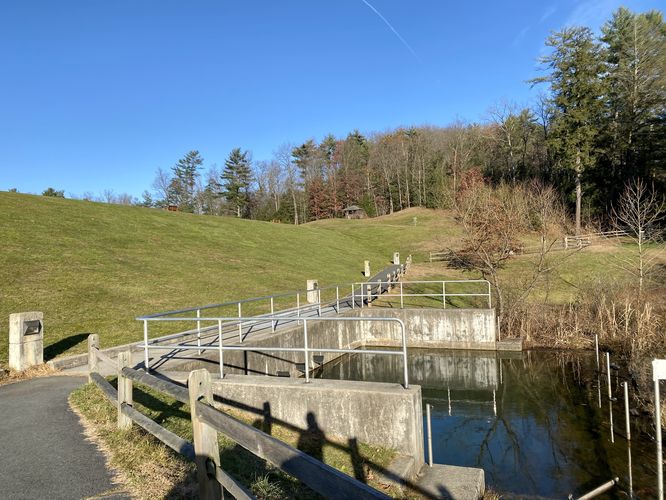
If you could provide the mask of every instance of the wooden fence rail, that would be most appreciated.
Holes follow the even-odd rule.
[[[590,245],[597,241],[602,239],[619,238],[629,236],[628,232],[624,230],[614,230],[611,231],[587,233],[583,235],[575,236],[565,236],[560,240],[556,241],[551,244],[546,245],[548,251],[555,251],[579,249]],[[451,251],[444,252],[429,252],[429,262],[433,262],[444,261],[454,255]],[[541,245],[535,245],[520,248],[518,253],[525,254],[539,253],[543,250]]]
[[[106,398],[118,407],[118,428],[129,428],[135,423],[175,451],[196,463],[199,495],[202,499],[222,499],[225,491],[235,498],[243,500],[255,498],[249,490],[221,468],[218,444],[218,433],[222,433],[258,457],[269,462],[282,471],[296,478],[326,498],[357,499],[388,499],[386,495],[267,434],[230,416],[214,407],[210,373],[205,370],[197,370],[190,373],[188,380],[188,389],[130,367],[131,351],[120,352],[116,361],[99,350],[99,337],[93,334],[88,337],[88,354],[89,380],[101,389]],[[133,407],[133,382],[140,383],[190,406],[194,443],[188,441],[161,426]],[[115,367],[118,379],[118,389],[114,388],[98,371],[100,361]]]

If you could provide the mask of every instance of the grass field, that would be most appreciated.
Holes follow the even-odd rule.
[[[45,359],[84,351],[87,334],[98,333],[103,347],[140,340],[143,331],[134,317],[148,313],[233,300],[304,288],[307,279],[319,279],[320,286],[362,280],[363,260],[370,259],[373,272],[387,266],[394,251],[415,256],[409,279],[477,278],[472,274],[449,268],[443,263],[426,263],[428,252],[457,247],[463,232],[448,212],[412,208],[390,216],[361,220],[324,220],[298,226],[235,219],[230,217],[201,216],[150,209],[0,192],[0,241],[0,324],[0,365],[7,361],[7,321],[9,313],[33,310],[45,312]],[[626,254],[630,249],[616,246],[594,246],[572,255],[542,285],[536,295],[557,303],[571,300],[581,287],[610,276],[626,280],[626,274],[612,264],[611,255]],[[528,275],[530,256],[516,256],[501,273],[505,281],[517,281]]]
[[[364,220],[328,220],[298,226],[169,212],[159,210],[0,192],[0,238],[2,245],[0,256],[0,322],[0,365],[7,360],[7,321],[9,313],[33,310],[43,311],[45,316],[45,359],[84,351],[86,334],[99,333],[102,347],[140,340],[142,329],[135,317],[142,314],[304,288],[307,279],[319,278],[320,286],[361,279],[363,260],[370,259],[373,271],[388,265],[393,252],[412,253],[419,260],[443,238],[460,233],[450,217],[440,212],[416,209],[381,218]]]

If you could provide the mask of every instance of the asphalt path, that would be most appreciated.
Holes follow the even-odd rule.
[[[114,483],[103,456],[94,443],[87,440],[77,415],[70,409],[67,399],[72,391],[86,382],[85,377],[73,377],[57,376],[36,379],[0,386],[0,496],[4,499],[37,499],[130,498],[129,494],[120,486]]]

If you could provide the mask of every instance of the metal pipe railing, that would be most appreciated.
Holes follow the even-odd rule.
[[[383,317],[364,318],[360,317],[331,317],[275,316],[263,316],[259,317],[160,317],[144,318],[144,345],[144,364],[146,371],[150,371],[149,356],[149,350],[169,350],[176,351],[199,350],[219,350],[220,376],[224,377],[224,351],[288,352],[303,352],[305,365],[305,380],[309,383],[309,355],[314,352],[323,353],[377,354],[384,355],[399,355],[403,357],[403,380],[405,388],[409,388],[407,357],[406,329],[403,321],[397,318]],[[399,324],[401,340],[401,350],[361,349],[352,349],[316,347],[310,347],[308,336],[308,325],[310,321],[353,322],[391,322]],[[246,324],[270,323],[278,318],[282,320],[302,322],[304,326],[303,347],[269,347],[238,345],[225,345],[222,333],[222,325],[224,321],[233,320],[238,320]],[[149,321],[158,322],[180,322],[184,321],[217,322],[218,336],[217,345],[177,344],[160,345],[150,343],[147,334],[148,330],[147,325]]]
[[[404,297],[441,297],[444,309],[446,306],[446,297],[486,297],[488,302],[488,307],[492,308],[492,300],[491,285],[488,280],[430,280],[428,281],[399,281],[399,295],[402,309],[404,306]],[[453,293],[445,291],[447,284],[475,284],[478,283],[485,283],[487,287],[487,291],[483,293]],[[376,292],[378,287],[381,287],[380,292],[382,293],[387,290],[396,282],[392,281],[368,281],[366,282],[358,282],[354,284],[360,286],[362,291],[368,288],[370,294],[375,295],[380,295],[372,292],[372,286]],[[435,292],[405,293],[404,289],[405,285],[420,285],[418,284],[435,285],[441,286],[441,293]],[[386,285],[386,290],[384,289],[384,285]]]

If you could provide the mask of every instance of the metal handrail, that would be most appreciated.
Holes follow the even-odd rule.
[[[305,380],[308,384],[310,370],[309,353],[313,352],[326,353],[333,353],[399,355],[403,357],[404,388],[409,388],[407,357],[406,328],[404,322],[398,318],[384,317],[327,317],[277,316],[269,316],[235,318],[237,317],[202,317],[198,318],[186,317],[163,317],[143,318],[144,324],[144,342],[142,346],[144,350],[144,364],[146,371],[150,371],[149,354],[149,349],[182,351],[189,350],[217,350],[219,354],[220,378],[224,377],[224,350],[280,352],[304,352]],[[401,351],[373,349],[347,349],[325,348],[313,348],[308,346],[308,325],[309,321],[358,321],[375,322],[384,321],[399,323],[402,343]],[[303,322],[303,347],[294,348],[278,347],[244,346],[224,346],[222,322],[238,319],[247,324],[267,323],[276,320]],[[200,345],[180,344],[156,345],[149,342],[147,325],[148,321],[204,321],[217,322],[218,332],[217,345]]]
[[[446,309],[446,297],[458,297],[473,296],[486,297],[488,300],[488,308],[492,308],[492,300],[491,285],[488,280],[479,279],[477,280],[442,280],[400,281],[396,282],[388,281],[374,281],[358,282],[354,284],[361,286],[361,308],[366,297],[368,301],[373,301],[374,289],[378,286],[383,287],[379,292],[384,292],[383,285],[387,285],[387,289],[392,286],[399,286],[400,291],[399,295],[401,308],[404,308],[404,297],[441,297],[443,306]],[[487,292],[481,293],[446,293],[446,284],[461,284],[463,283],[485,283],[487,287]],[[413,284],[440,284],[442,288],[442,293],[427,292],[421,293],[404,293],[404,285],[410,285]]]
[[[144,315],[134,319],[141,320],[155,318],[177,314],[200,311],[214,308],[218,308],[240,304],[248,303],[273,299],[293,296],[333,289],[341,289],[358,283],[348,282],[350,283],[344,283],[331,285],[309,289],[301,289],[263,296],[237,300],[220,303],[169,311]]]

